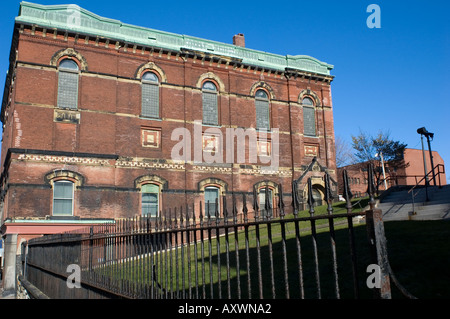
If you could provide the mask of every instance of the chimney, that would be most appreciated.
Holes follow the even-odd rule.
[[[238,34],[233,36],[233,44],[237,46],[244,47],[245,47],[245,39],[244,34],[240,33]]]

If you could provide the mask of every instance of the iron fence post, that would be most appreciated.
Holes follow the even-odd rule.
[[[379,266],[380,274],[379,282],[380,282],[379,288],[375,288],[375,297],[383,299],[391,299],[391,293],[389,273],[389,265],[387,253],[386,238],[385,239],[384,225],[382,219],[382,211],[378,209],[371,209],[366,212],[366,223],[368,238],[372,256],[372,259],[375,264]]]

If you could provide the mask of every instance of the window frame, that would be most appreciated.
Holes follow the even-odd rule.
[[[303,125],[303,134],[308,137],[317,137],[317,133],[316,112],[316,107],[315,102],[313,98],[308,96],[304,96],[302,99],[301,103],[302,107]],[[307,133],[306,129],[305,122],[305,110],[309,110],[307,111],[313,113],[308,114],[312,116],[312,121],[314,125],[314,132],[312,135],[309,129]],[[312,104],[306,104],[303,102],[307,99],[310,100]]]
[[[58,65],[57,98],[56,104],[59,109],[78,110],[79,96],[79,86],[80,66],[78,62],[74,59],[69,57],[64,57],[60,59]],[[67,87],[63,88],[64,85],[68,85],[63,82],[63,75],[73,74],[76,75],[76,89],[74,105],[71,104],[66,107],[66,103],[61,102],[60,99],[62,99],[62,93],[67,90]],[[60,66],[66,61],[74,62],[77,68],[73,69]]]
[[[141,185],[140,194],[140,206],[141,216],[146,217],[154,218],[158,218],[160,216],[161,198],[161,187],[159,184],[153,183],[145,183]],[[144,194],[156,194],[157,201],[157,205],[156,216],[153,216],[149,210],[149,213],[144,213]],[[143,188],[150,185],[155,187],[159,190],[156,192],[147,192],[149,191],[143,192]],[[151,204],[150,202],[147,204]]]
[[[75,184],[72,180],[60,179],[62,180],[57,180],[53,181],[52,186],[52,216],[65,217],[70,217],[74,216],[74,210],[75,188]],[[72,192],[70,200],[71,200],[71,212],[70,214],[66,214],[56,213],[55,215],[55,200],[67,200],[70,198],[59,198],[55,197],[56,184],[58,184],[59,183],[65,183],[69,184],[70,183],[72,187]]]
[[[160,85],[161,81],[159,75],[151,70],[144,70],[141,76],[141,103],[140,116],[144,118],[155,119],[161,119],[161,98]],[[156,104],[157,111],[157,115],[149,114],[145,114],[144,109],[144,89],[156,90],[154,91],[157,92],[157,99],[156,103],[151,101],[149,101],[150,106],[148,106],[149,109],[156,106],[151,104]],[[145,75],[150,73],[156,77],[156,81],[148,80],[149,79],[144,79]]]
[[[261,88],[257,88],[259,89],[256,89],[254,99],[255,97],[255,110],[256,124],[256,128],[257,130],[266,131],[270,131],[271,129],[271,119],[270,104],[270,100],[269,95],[267,91]],[[267,117],[265,120],[267,121],[267,127],[261,127],[261,126],[257,124],[259,123],[258,118],[258,108],[262,107],[262,103],[264,103],[265,112]],[[261,97],[258,96],[258,92],[263,92],[265,96],[265,98]]]
[[[211,185],[206,185],[204,188],[204,213],[206,218],[209,218],[214,219],[221,216],[221,189],[219,186]],[[212,212],[208,210],[208,203],[206,199],[206,192],[212,190],[216,191],[217,197],[217,208],[218,216],[215,215],[215,210]],[[215,207],[215,203],[211,204],[212,203],[209,203],[209,207],[214,204],[214,209]]]
[[[202,94],[202,124],[205,125],[215,126],[219,126],[219,93],[218,86],[214,81],[210,79],[206,79],[202,84],[201,88]],[[206,107],[211,108],[213,107],[207,105],[205,100],[207,100],[207,97],[214,97],[214,102],[215,120],[216,121],[212,122],[205,121],[205,109]],[[214,87],[215,89],[213,90],[205,87],[206,83],[211,83]]]

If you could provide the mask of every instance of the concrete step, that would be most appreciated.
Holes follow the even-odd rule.
[[[383,213],[383,220],[402,220],[411,219],[422,220],[429,219],[427,220],[450,218],[450,203],[446,202],[443,203],[439,202],[429,202],[423,203],[415,203],[414,205],[411,203],[402,204],[382,203],[377,204],[377,208],[381,209]]]
[[[396,190],[394,189],[379,203],[376,206],[383,211],[383,220],[422,220],[443,219],[450,218],[450,185],[446,185],[442,187],[429,186],[426,190],[424,187],[418,188],[414,190],[414,206],[413,203],[412,193],[408,193],[408,189],[400,188]],[[426,199],[428,192],[428,202]]]

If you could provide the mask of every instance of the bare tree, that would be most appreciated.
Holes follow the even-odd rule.
[[[338,136],[335,137],[336,159],[336,165],[337,167],[341,167],[356,163],[356,159],[354,155],[351,147],[350,144],[345,141],[342,137]]]

